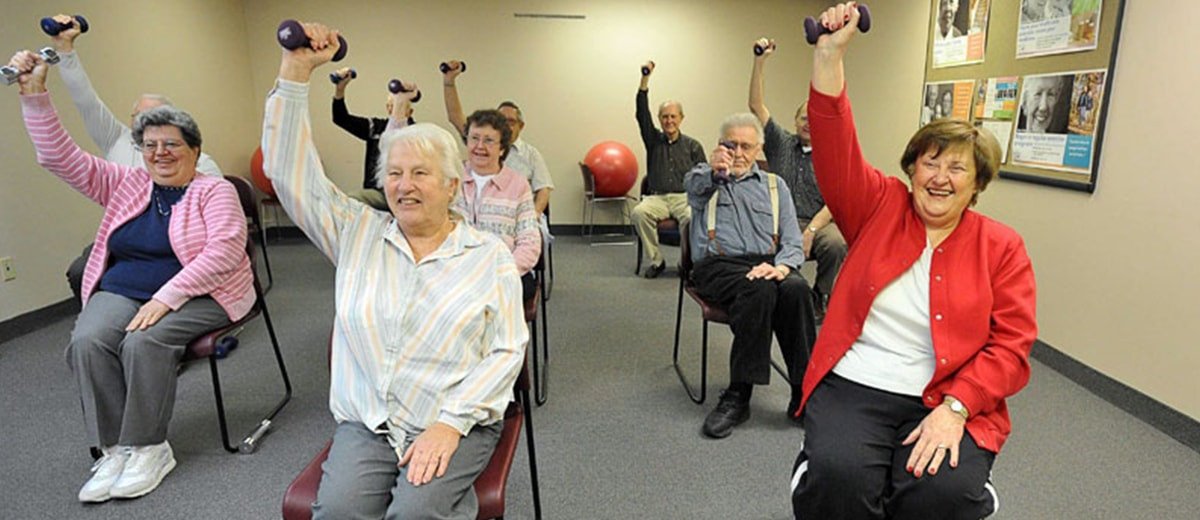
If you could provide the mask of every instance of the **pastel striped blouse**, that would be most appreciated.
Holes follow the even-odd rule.
[[[234,321],[248,314],[255,300],[249,261],[246,253],[247,225],[235,188],[223,178],[197,174],[182,197],[173,207],[169,224],[170,245],[184,268],[159,289],[152,297],[176,310],[193,297],[210,295]],[[81,282],[84,306],[97,287],[108,262],[108,242],[113,231],[144,212],[149,206],[153,180],[146,170],[104,160],[87,153],[77,146],[62,126],[48,93],[21,96],[22,109],[29,134],[36,150],[38,163],[81,193],[105,208]]]
[[[455,210],[462,214],[472,226],[498,236],[512,252],[520,274],[525,275],[536,265],[541,253],[542,239],[529,182],[516,171],[506,167],[490,177],[480,196],[476,199],[477,187],[468,167],[464,173],[461,191],[454,204]]]
[[[385,433],[399,456],[414,438],[435,422],[443,422],[465,435],[473,426],[493,424],[501,420],[523,360],[528,334],[525,326],[520,282],[511,253],[497,238],[459,223],[439,248],[416,263],[406,239],[391,214],[374,210],[346,196],[325,177],[312,137],[307,85],[280,79],[266,101],[263,139],[264,169],[287,213],[336,267],[335,318],[332,343],[330,407],[336,421],[357,421],[378,433]]]

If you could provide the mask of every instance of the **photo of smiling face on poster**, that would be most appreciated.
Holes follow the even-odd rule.
[[[1023,86],[1017,130],[1035,133],[1067,134],[1071,77],[1071,75],[1053,75],[1051,76],[1034,76],[1026,77]]]
[[[966,7],[970,0],[939,0],[938,4],[937,21],[937,26],[935,29],[935,36],[937,40],[964,36],[966,33]]]

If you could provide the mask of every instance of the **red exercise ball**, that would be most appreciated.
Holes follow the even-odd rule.
[[[595,178],[595,196],[600,197],[620,197],[626,195],[636,182],[638,171],[638,162],[632,151],[625,144],[615,141],[604,141],[592,147],[586,155],[584,162]]]
[[[275,198],[276,194],[270,179],[266,177],[263,168],[263,153],[260,145],[255,151],[251,160],[251,173],[252,179],[256,187],[270,198]]]

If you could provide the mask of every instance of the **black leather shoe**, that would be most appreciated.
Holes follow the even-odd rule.
[[[734,427],[746,421],[750,418],[749,402],[738,391],[726,390],[721,393],[720,400],[715,409],[709,413],[705,420],[702,431],[706,436],[717,439],[724,438],[730,435]]]
[[[665,261],[661,263],[656,265],[655,264],[649,265],[644,273],[644,278],[649,279],[653,279],[658,277],[665,269],[666,266]]]

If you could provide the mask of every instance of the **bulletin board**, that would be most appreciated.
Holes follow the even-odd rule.
[[[1113,93],[1112,87],[1125,0],[932,0],[920,124],[942,117],[962,119],[993,132],[1003,148],[1000,177],[1088,192],[1095,190],[1106,121]]]

